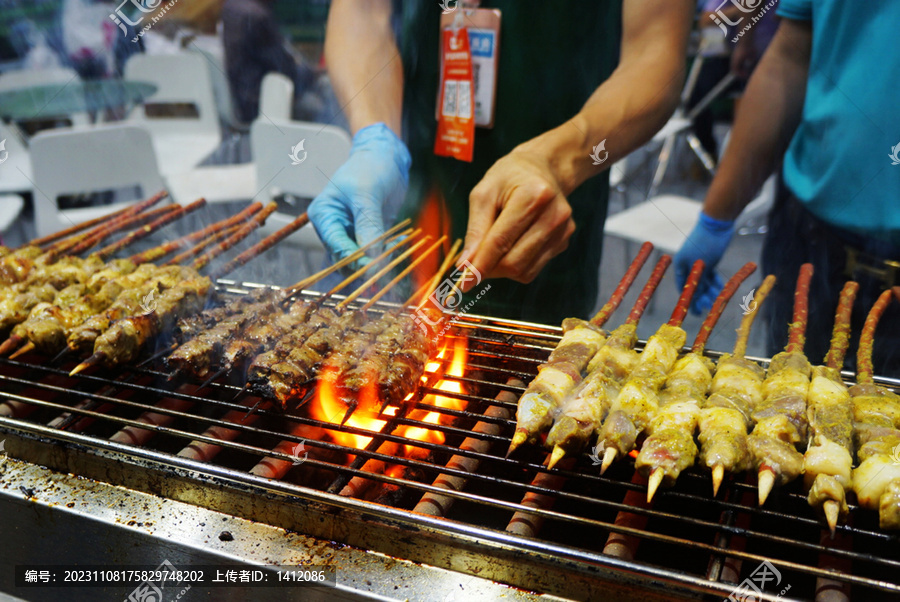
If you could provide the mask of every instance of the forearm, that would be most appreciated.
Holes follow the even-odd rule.
[[[733,220],[754,197],[762,184],[777,167],[802,116],[809,61],[810,38],[807,26],[796,22],[785,21],[751,78],[735,120],[729,145],[704,202],[704,212],[711,217],[722,220]]]
[[[643,0],[639,3],[625,2],[623,17],[623,39],[620,63],[608,79],[598,87],[578,113],[561,125],[519,147],[546,155],[559,181],[563,194],[568,194],[586,180],[604,170],[648,141],[667,121],[678,104],[685,71],[685,51],[691,24],[691,3],[684,0],[667,0],[660,4]],[[604,140],[608,157],[598,166],[589,157],[594,147]]]
[[[328,71],[336,96],[346,115],[353,133],[373,123],[384,122],[400,137],[401,133],[403,78],[402,63],[391,26],[391,0],[333,0],[326,27],[325,54]]]

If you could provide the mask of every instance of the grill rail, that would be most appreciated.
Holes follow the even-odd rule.
[[[761,562],[768,561],[782,573],[779,584],[756,599],[811,599],[826,581],[852,588],[852,596],[884,600],[900,594],[900,537],[878,530],[876,515],[851,506],[851,518],[833,542],[807,505],[798,482],[776,491],[763,509],[756,506],[756,487],[741,475],[724,483],[719,498],[712,498],[709,477],[695,468],[684,473],[675,488],[659,492],[651,506],[641,502],[647,487],[629,462],[619,462],[602,477],[587,453],[548,471],[544,449],[523,449],[513,458],[503,457],[514,429],[515,402],[561,336],[559,328],[467,315],[458,317],[448,339],[465,338],[469,353],[465,377],[448,375],[449,356],[418,391],[414,409],[441,414],[440,424],[426,423],[408,415],[391,417],[379,433],[320,421],[308,416],[304,408],[284,414],[265,401],[251,416],[246,413],[259,399],[242,395],[241,389],[222,380],[206,385],[169,381],[160,361],[165,349],[143,365],[107,374],[84,373],[68,378],[71,361],[48,365],[33,361],[0,359],[0,430],[7,435],[7,451],[20,459],[329,539],[557,595],[578,597],[641,586],[665,598],[727,597]],[[372,437],[364,450],[346,448],[323,434],[327,430]],[[442,432],[445,443],[422,442],[396,433],[404,425]],[[451,410],[428,403],[430,394],[465,400],[465,409]],[[240,294],[260,285],[219,281],[226,293]],[[436,388],[439,380],[461,383],[464,394]],[[309,456],[301,462],[289,451],[302,443]],[[415,455],[394,455],[399,446],[415,447]],[[609,537],[631,543],[607,547]],[[897,388],[899,382],[880,378],[879,383]]]

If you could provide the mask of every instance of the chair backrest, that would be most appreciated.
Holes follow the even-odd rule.
[[[226,68],[224,60],[224,51],[220,37],[215,36],[200,36],[190,47],[190,51],[200,54],[207,62],[211,77],[216,105],[220,120],[223,125],[236,131],[247,132],[250,124],[242,122],[237,114],[231,94],[230,88],[226,73]],[[202,45],[199,41],[200,37],[204,38]]]
[[[29,151],[23,142],[19,132],[13,127],[8,126],[0,119],[0,140],[3,144],[4,149],[0,151],[0,193],[7,192],[13,192],[30,190],[32,186],[30,181],[31,177],[31,170],[29,158]]]
[[[124,71],[125,79],[151,83],[157,87],[156,92],[145,100],[145,104],[166,105],[192,105],[197,113],[197,117],[147,116],[143,106],[137,106],[129,117],[129,121],[147,124],[154,132],[182,134],[219,132],[217,109],[210,67],[202,54],[193,51],[167,55],[136,54],[126,62]]]
[[[334,126],[304,122],[271,120],[258,117],[251,126],[251,153],[257,169],[257,183],[267,186],[260,194],[270,199],[282,193],[304,198],[313,198],[326,186],[328,179],[349,157],[351,138],[345,130]]]
[[[270,72],[265,75],[262,81],[259,97],[259,116],[276,121],[290,121],[292,116],[294,89],[294,83],[285,75],[275,72]]]
[[[87,128],[61,128],[40,133],[32,138],[30,146],[34,185],[34,198],[37,232],[40,237],[70,225],[117,210],[128,203],[119,203],[87,208],[60,210],[58,200],[59,196],[138,187],[140,197],[145,198],[164,188],[164,182],[160,176],[149,132],[144,128],[130,124],[121,123]]]

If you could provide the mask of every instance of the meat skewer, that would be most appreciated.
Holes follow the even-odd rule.
[[[682,471],[693,464],[698,452],[694,439],[701,406],[705,403],[712,380],[714,362],[702,354],[709,337],[729,301],[743,281],[755,271],[756,266],[753,262],[745,264],[727,283],[718,296],[712,308],[700,328],[690,352],[677,360],[667,378],[663,389],[659,396],[660,408],[647,427],[648,436],[645,440],[635,462],[636,469],[648,479],[647,503],[651,501],[660,484],[673,485]]]
[[[320,380],[325,380],[335,393],[336,399],[347,409],[341,423],[345,423],[361,403],[366,411],[381,411],[390,404],[399,405],[403,400],[417,385],[424,371],[425,363],[437,350],[437,343],[432,338],[433,333],[425,333],[425,341],[421,341],[423,334],[415,320],[398,312],[385,313],[381,319],[352,332],[342,340],[341,344],[325,361],[319,372]],[[445,242],[447,236],[443,236],[416,258],[383,289],[359,309],[363,316],[375,302]],[[367,389],[372,393],[377,382],[379,395],[375,398],[362,392]],[[404,371],[403,378],[391,379],[394,371]],[[400,352],[405,360],[400,367]],[[413,297],[406,305],[415,302]],[[381,402],[378,410],[378,398]]]
[[[777,280],[772,274],[765,278],[745,312],[737,332],[737,340],[732,354],[723,355],[719,360],[709,388],[710,394],[702,405],[698,420],[700,451],[699,461],[711,470],[714,497],[718,491],[726,472],[736,472],[749,469],[751,460],[748,438],[753,412],[762,400],[765,371],[757,364],[744,357],[751,329],[760,308]]]
[[[95,256],[84,259],[77,257],[78,253],[67,251],[65,256],[60,259],[64,251],[58,251],[53,247],[43,253],[38,247],[27,247],[19,250],[0,260],[0,297],[8,298],[35,284],[43,284],[56,273],[62,271],[67,267],[80,266],[91,259],[98,260]],[[87,236],[91,247],[109,234],[135,226],[139,226],[160,216],[177,210],[178,206],[173,205],[124,218],[114,229],[107,226],[97,227],[97,236],[92,236],[91,232],[73,238],[73,244],[78,244]]]
[[[289,332],[277,341],[271,349],[258,355],[253,359],[248,372],[248,383],[251,389],[258,394],[276,398],[284,409],[287,403],[305,393],[310,382],[316,377],[323,362],[342,342],[344,337],[358,329],[363,329],[368,333],[375,333],[380,327],[376,322],[369,323],[364,312],[358,310],[345,313],[344,309],[383,275],[403,261],[427,240],[427,236],[396,258],[370,278],[333,309],[321,307],[314,312],[306,324]],[[402,241],[384,253],[392,253],[397,246],[407,243]],[[349,279],[337,286],[343,286],[348,283]]]
[[[311,314],[329,297],[366,272],[401,247],[411,243],[421,231],[416,231],[413,235],[398,243],[329,291],[315,303],[301,300],[293,304],[288,312],[283,314],[277,304],[293,295],[298,286],[312,284],[309,279],[248,306],[241,301],[235,304],[238,309],[220,317],[190,340],[184,343],[167,358],[167,365],[178,373],[189,374],[197,378],[206,378],[212,373],[217,374],[229,372],[238,364],[251,359],[289,333],[295,334],[297,328],[305,328]],[[316,275],[319,279],[332,273],[335,269],[328,269]],[[183,321],[179,328],[183,334],[187,326]],[[366,250],[361,249],[360,257]],[[212,312],[222,313],[219,309]]]
[[[809,443],[803,459],[804,482],[808,490],[808,502],[814,509],[819,509],[824,513],[830,530],[833,536],[839,518],[847,514],[846,492],[851,483],[854,448],[853,441],[853,414],[850,394],[842,379],[840,372],[849,343],[851,313],[859,284],[847,281],[841,292],[837,309],[830,348],[825,359],[825,365],[814,367],[808,394]]]
[[[508,451],[507,457],[519,446],[529,440],[535,440],[546,430],[550,428],[558,410],[562,409],[565,399],[582,381],[582,374],[587,368],[591,360],[607,341],[609,335],[601,328],[621,303],[653,249],[651,243],[644,243],[607,302],[589,323],[573,317],[563,321],[564,335],[546,363],[540,366],[537,375],[520,398],[517,410],[517,426]],[[661,278],[670,260],[661,259],[635,305],[643,299],[648,300],[656,286],[651,284]]]
[[[874,384],[872,357],[874,337],[880,318],[891,301],[891,290],[881,293],[868,315],[860,339],[857,360],[857,384],[850,389],[852,399],[855,440],[859,465],[852,471],[852,487],[861,506],[870,510],[879,510],[879,526],[884,529],[900,530],[900,463],[898,459],[900,447],[900,396],[884,387]]]
[[[0,356],[20,346],[27,338],[29,342],[13,355],[11,359],[37,348],[42,353],[55,353],[64,348],[69,331],[90,317],[108,308],[122,292],[140,285],[147,281],[156,270],[155,266],[147,265],[143,268],[137,267],[145,264],[151,259],[161,257],[191,241],[202,240],[196,248],[202,249],[210,239],[201,240],[198,236],[211,232],[216,236],[215,230],[232,222],[236,217],[247,218],[262,205],[257,203],[250,213],[246,210],[233,217],[207,227],[195,233],[135,255],[125,260],[117,260],[107,264],[105,268],[93,274],[85,284],[84,294],[74,303],[62,304],[57,297],[52,303],[39,304],[32,309],[27,319],[15,326],[11,335],[0,347]]]
[[[238,244],[252,232],[263,225],[268,218],[277,208],[277,203],[272,202],[267,205],[251,219],[239,228],[235,233],[195,260],[193,264],[194,268],[199,271],[206,267],[211,261],[229,249]]]
[[[794,312],[786,349],[772,358],[763,387],[764,398],[752,414],[756,423],[748,441],[758,473],[759,503],[763,505],[776,482],[782,485],[794,480],[803,470],[803,455],[795,448],[799,444],[805,445],[807,438],[807,399],[810,381],[811,366],[803,352],[808,312],[808,300],[809,286],[813,271],[812,264],[802,264],[794,296]]]
[[[663,254],[641,292],[625,322],[613,330],[606,341],[588,362],[587,375],[573,390],[562,406],[554,424],[548,434],[546,445],[553,448],[549,463],[551,468],[566,455],[576,454],[582,451],[601,427],[608,413],[611,401],[616,398],[624,381],[630,374],[637,361],[637,353],[634,348],[637,341],[637,326],[651,298],[671,261],[669,256]]]
[[[634,448],[637,438],[649,424],[658,409],[658,391],[675,362],[686,340],[686,333],[681,327],[692,297],[703,271],[703,262],[699,260],[694,263],[669,322],[664,324],[648,340],[634,368],[611,406],[609,414],[604,421],[599,434],[598,449],[602,443],[605,449],[601,470],[601,475],[617,457],[627,454]]]
[[[207,295],[212,285],[207,277],[194,277],[183,280],[164,292],[156,301],[156,308],[151,312],[131,316],[118,320],[96,338],[92,356],[74,368],[70,375],[74,375],[90,366],[102,363],[109,367],[133,361],[140,353],[147,341],[162,333],[170,332],[179,318],[201,310],[205,304]],[[202,269],[214,257],[228,249],[226,243],[235,244],[260,225],[272,211],[275,204],[271,203],[234,235],[195,261],[193,266],[194,270]],[[262,253],[294,230],[282,229],[259,242],[252,249],[257,253]],[[295,220],[292,224],[297,229],[299,221]]]

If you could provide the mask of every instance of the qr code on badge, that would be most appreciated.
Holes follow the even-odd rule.
[[[455,117],[457,114],[458,82],[454,80],[449,80],[445,82],[443,102],[442,105],[442,114],[445,116]]]
[[[461,118],[468,119],[472,117],[471,94],[471,84],[467,81],[459,81],[459,111],[458,116]]]

